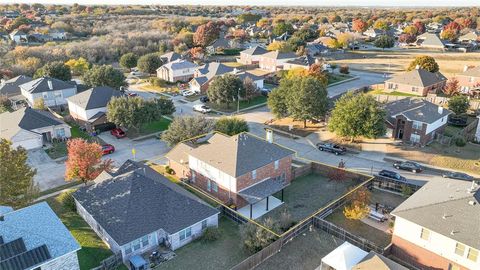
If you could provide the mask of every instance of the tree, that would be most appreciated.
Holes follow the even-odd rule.
[[[394,38],[387,35],[382,35],[378,37],[377,37],[374,42],[374,45],[379,48],[382,48],[382,50],[386,48],[391,48],[393,47],[395,43],[395,39]]]
[[[16,208],[20,208],[26,206],[32,202],[35,196],[38,191],[38,187],[34,183],[33,179],[36,173],[36,170],[29,167],[27,163],[27,151],[21,147],[13,148],[11,142],[2,138],[0,141],[0,198],[0,205],[10,206]]]
[[[268,97],[267,104],[267,105],[270,110],[277,119],[280,119],[288,116],[288,110],[286,102],[286,93],[283,88],[274,88],[270,93]]]
[[[438,65],[433,57],[423,55],[425,56],[417,56],[410,64],[407,70],[409,71],[415,69],[416,69],[417,65],[421,68],[426,70],[430,72],[438,72],[439,70],[439,65]]]
[[[355,191],[350,194],[347,198],[348,203],[344,208],[344,214],[347,219],[359,220],[363,218],[369,214],[370,210],[369,206],[370,202],[371,195],[370,191],[366,188],[362,186]]]
[[[214,128],[215,124],[214,120],[208,119],[202,116],[185,116],[183,117],[175,117],[167,130],[163,132],[161,138],[165,141],[171,146],[173,146],[183,141],[191,139],[192,143],[197,140],[192,138],[211,132]]]
[[[337,35],[337,41],[340,47],[343,48],[347,48],[353,40],[353,35],[350,33],[341,33]]]
[[[413,25],[417,28],[417,32],[416,33],[417,35],[422,34],[425,32],[425,27],[424,23],[420,22],[422,21],[416,20]]]
[[[207,23],[199,26],[195,32],[193,38],[193,43],[198,46],[203,47],[205,47],[209,45],[218,38],[220,32],[218,27],[214,22],[210,21]]]
[[[149,53],[151,54],[147,54],[140,57],[137,62],[137,66],[139,70],[146,73],[151,74],[155,73],[158,68],[163,64],[158,54],[156,53]]]
[[[119,62],[122,67],[129,69],[133,68],[137,66],[138,57],[136,54],[132,53],[127,53],[123,55],[122,55]]]
[[[243,81],[243,86],[245,90],[245,99],[246,99],[250,102],[258,93],[258,88],[254,81],[250,77],[246,77]]]
[[[416,41],[416,37],[413,35],[405,34],[401,34],[398,39],[398,40],[400,43],[404,43],[408,44],[412,43]]]
[[[144,116],[145,118],[145,112],[146,111],[142,110],[144,106],[144,102],[142,98],[138,97],[113,97],[107,105],[107,121],[114,123],[118,126],[129,128],[133,128],[139,130],[142,123],[145,123]]]
[[[456,115],[459,116],[466,113],[470,106],[469,100],[468,97],[461,95],[457,96],[455,96],[449,99],[448,104],[449,109]]]
[[[240,14],[237,18],[238,23],[242,24],[243,23],[250,22],[255,23],[259,20],[260,20],[262,16],[258,14],[246,13],[242,13],[244,14]]]
[[[450,41],[455,41],[453,40],[457,39],[458,34],[457,33],[454,29],[444,29],[440,35],[441,39],[447,40]]]
[[[239,98],[245,96],[245,89],[241,80],[236,76],[232,74],[227,74],[222,76],[216,77],[210,85],[207,91],[207,95],[210,100],[215,103],[220,104],[226,104],[227,108],[229,108],[229,104],[234,101],[238,101]]]
[[[34,100],[33,108],[35,109],[42,110],[46,110],[45,102],[44,101],[43,97],[39,97]]]
[[[361,19],[356,19],[352,21],[352,29],[357,32],[360,33],[362,33],[367,30],[368,26],[368,24],[364,21]]]
[[[70,67],[64,64],[63,62],[59,61],[49,63],[45,64],[42,68],[38,69],[35,73],[34,78],[38,78],[46,76],[54,78],[65,81],[70,81],[71,79],[71,74]]]
[[[248,132],[249,130],[248,123],[243,119],[235,117],[221,117],[215,124],[215,130],[220,132],[231,136],[244,132]]]
[[[92,143],[80,138],[76,138],[68,141],[67,146],[68,157],[66,163],[66,171],[65,176],[66,180],[79,180],[86,184],[87,182],[95,179],[104,170],[110,171],[113,162],[109,159],[102,161],[102,147],[97,143]]]
[[[376,29],[383,30],[385,31],[389,29],[389,26],[387,22],[383,20],[380,19],[374,22],[376,23],[373,24],[373,28]]]
[[[276,240],[276,236],[267,230],[262,227],[257,225],[250,222],[248,222],[241,226],[240,230],[241,240],[243,244],[244,249],[250,253],[253,254],[261,250],[269,245]],[[265,219],[264,224],[265,227],[275,230],[276,226],[272,218],[269,217]]]
[[[71,59],[66,62],[65,61],[65,65],[69,67],[73,75],[82,75],[90,68],[90,64],[85,58],[81,57],[77,59]]]
[[[459,82],[455,77],[454,77],[447,81],[447,82],[443,89],[443,92],[449,97],[451,97],[458,94],[460,89]]]
[[[356,137],[363,136],[369,138],[376,138],[385,134],[386,130],[384,120],[385,122],[386,113],[379,102],[376,101],[371,95],[361,94],[347,93],[340,98],[336,103],[329,120],[328,126],[329,130],[336,133],[338,136],[349,137],[352,143]]]
[[[344,169],[339,167],[340,168],[335,168],[329,171],[328,173],[328,177],[330,181],[334,181],[335,183],[335,192],[337,189],[337,184],[342,182],[346,179],[345,176],[346,174]]]
[[[274,41],[267,46],[267,50],[271,51],[275,51],[277,50],[281,52],[291,52],[292,50],[292,48],[289,43],[282,41]]]
[[[414,36],[418,33],[418,29],[414,25],[410,25],[410,26],[405,27],[403,30],[404,33],[410,35],[414,35]]]
[[[103,86],[109,86],[115,89],[118,89],[123,86],[127,85],[125,78],[122,72],[116,69],[109,65],[103,65],[101,66],[95,66],[91,69],[84,73],[83,78],[84,83],[90,87]]]
[[[285,33],[292,34],[294,31],[292,24],[284,22],[279,22],[273,27],[272,34],[276,36],[279,36]]]

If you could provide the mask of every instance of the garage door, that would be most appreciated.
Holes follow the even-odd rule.
[[[24,148],[28,150],[33,149],[40,148],[43,146],[41,137],[37,137],[39,138],[34,138],[17,141],[14,141],[12,145],[14,147],[22,146]]]

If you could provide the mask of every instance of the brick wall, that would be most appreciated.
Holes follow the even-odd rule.
[[[252,185],[268,178],[274,178],[280,176],[285,173],[287,182],[290,183],[291,179],[292,179],[291,174],[291,164],[292,158],[293,157],[289,156],[284,158],[279,161],[279,166],[276,171],[273,162],[256,170],[257,175],[255,179],[252,178],[252,173],[247,173],[241,176],[237,177],[237,190],[241,190]]]
[[[393,83],[386,81],[384,85],[384,89],[388,91],[395,91],[422,96],[427,96],[428,92],[431,91],[435,91],[437,94],[445,85],[445,81],[426,87],[408,85],[406,84]],[[393,88],[389,88],[389,84],[393,84]],[[413,91],[412,88],[415,87],[417,91]]]

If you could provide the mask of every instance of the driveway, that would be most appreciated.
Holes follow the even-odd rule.
[[[67,183],[64,178],[65,172],[65,163],[61,162],[57,163],[49,157],[43,149],[37,149],[28,151],[28,157],[27,161],[29,165],[37,170],[37,173],[34,178],[34,182],[38,185],[41,191],[47,190],[59,186],[63,185]]]
[[[327,88],[329,98],[334,97],[342,94],[350,90],[370,85],[375,84],[383,83],[386,79],[383,74],[379,73],[367,72],[355,71],[351,71],[350,74],[351,75],[359,77],[359,79],[354,80],[333,86]]]

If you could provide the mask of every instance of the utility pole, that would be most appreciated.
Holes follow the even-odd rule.
[[[237,116],[239,113],[239,109],[240,95],[239,97],[240,86],[237,90]]]

